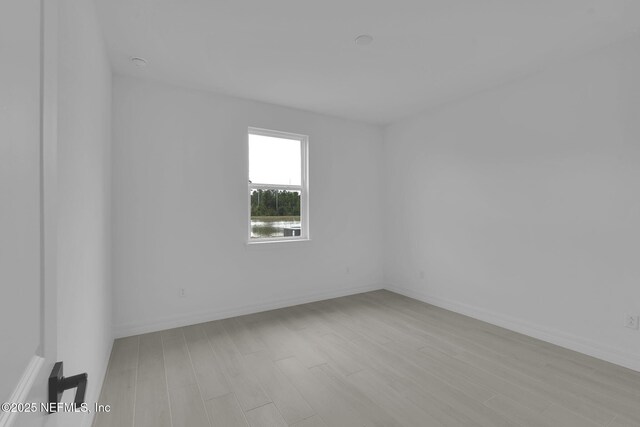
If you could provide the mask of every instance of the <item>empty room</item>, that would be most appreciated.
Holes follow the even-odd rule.
[[[328,0],[315,2],[286,0],[1,0],[0,15],[0,427],[394,427],[640,427],[640,2],[636,0]]]

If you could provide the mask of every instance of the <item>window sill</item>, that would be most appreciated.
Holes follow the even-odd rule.
[[[308,242],[312,239],[308,238],[297,238],[293,239],[262,239],[251,241],[246,242],[246,246],[259,246],[271,244],[289,243],[304,242]]]

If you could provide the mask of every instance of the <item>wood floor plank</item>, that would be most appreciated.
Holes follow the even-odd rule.
[[[250,371],[245,364],[244,358],[228,335],[221,322],[217,321],[208,323],[203,325],[214,353],[216,361],[223,369],[229,385],[239,402],[242,409],[247,411],[271,402],[270,398],[266,395],[253,372]]]
[[[331,333],[321,336],[317,336],[313,333],[309,331],[299,331],[308,340],[316,345],[317,350],[321,352],[326,363],[338,370],[345,376],[358,372],[364,369],[364,366],[356,359],[340,348],[332,344],[330,340],[331,337],[335,338],[335,334]]]
[[[597,424],[572,411],[569,410],[558,405],[553,404],[542,413],[542,418],[553,426],[572,427],[597,427]]]
[[[339,334],[343,338],[350,339],[360,338],[360,334],[353,330],[353,329],[346,325],[333,315],[333,311],[327,309],[327,306],[322,304],[324,302],[318,302],[309,309],[316,315],[319,324],[322,325],[322,328],[327,328],[330,332]]]
[[[446,402],[429,392],[426,388],[421,386],[417,380],[410,375],[406,375],[398,371],[397,366],[385,359],[384,355],[375,354],[362,348],[355,343],[335,335],[326,335],[335,344],[351,354],[369,369],[375,371],[382,380],[388,384],[390,388],[399,393],[405,398],[426,411],[440,423],[447,426],[475,426],[479,425]]]
[[[640,397],[635,393],[625,393],[616,387],[612,387],[610,384],[599,382],[587,377],[583,374],[577,374],[573,372],[547,364],[541,371],[533,374],[538,375],[547,382],[572,391],[577,395],[583,396],[605,406],[610,408],[616,412],[624,413],[636,420],[640,426],[640,408],[638,404]]]
[[[291,425],[291,427],[328,427],[327,425],[319,415],[314,415],[314,416],[307,418],[296,423]]]
[[[573,394],[568,391],[551,386],[540,380],[534,377],[528,376],[517,370],[506,367],[503,364],[468,353],[464,353],[457,357],[473,365],[478,366],[506,380],[519,385],[524,388],[531,389],[548,396],[551,401],[579,413],[599,425],[605,425],[613,419],[615,414],[613,412],[593,405],[581,397]]]
[[[246,417],[251,427],[288,427],[288,425],[274,404],[272,403],[256,408],[250,411],[246,412]]]
[[[160,332],[159,332],[163,340],[167,340],[176,339],[183,337],[183,328],[174,328],[172,329],[164,330]]]
[[[610,424],[605,427],[638,427],[638,426],[637,422],[627,419],[623,418],[625,417],[617,416]]]
[[[182,388],[196,383],[196,381],[184,336],[180,332],[180,335],[172,334],[166,340],[163,335],[162,341],[165,365],[165,369],[168,388]]]
[[[168,407],[168,396],[162,342],[160,333],[140,335],[139,359],[137,369],[136,398],[136,416],[140,410],[142,413],[151,407]]]
[[[137,368],[138,361],[139,339],[139,335],[131,337],[116,339],[113,345],[109,363],[109,369],[113,372],[128,371]]]
[[[367,419],[375,425],[391,427],[401,425],[399,421],[381,408],[371,399],[357,388],[350,384],[340,375],[328,365],[326,364],[309,369],[321,383],[327,384],[332,392],[341,399],[349,404],[350,407],[354,408],[362,419]]]
[[[460,371],[445,364],[441,364],[428,357],[425,353],[415,349],[411,346],[404,343],[398,343],[386,344],[385,347],[401,355],[405,360],[431,375],[446,383],[479,402],[484,402],[497,394],[491,389],[484,384],[471,381]]]
[[[393,341],[393,333],[386,328],[383,329],[372,327],[364,317],[359,313],[357,303],[351,300],[336,299],[333,303],[333,308],[336,308],[330,314],[343,325],[350,328],[355,331],[360,335],[378,344],[385,344]]]
[[[166,402],[159,404],[154,403],[140,404],[136,401],[135,409],[134,426],[139,427],[172,427],[168,398],[167,398]]]
[[[228,335],[225,329],[220,321],[214,321],[202,325],[205,332],[216,357],[219,362],[224,369],[226,374],[233,377],[244,372],[243,360],[240,353],[233,342]]]
[[[295,387],[279,369],[271,359],[268,353],[263,351],[263,352],[252,353],[244,356],[248,366],[255,374],[266,393],[276,406],[287,423],[291,424],[314,415],[315,411],[311,408]]]
[[[384,375],[388,383],[405,397],[423,408],[427,408],[429,413],[445,426],[471,426],[484,425],[477,419],[479,414],[469,417],[470,410],[469,405],[477,407],[481,402],[474,402],[465,397],[455,402],[455,395],[461,393],[445,383],[425,373],[416,370],[409,365],[405,365],[399,357],[363,338],[350,341],[344,339],[336,341],[336,345],[342,346],[369,367]],[[480,412],[484,412],[481,408]]]
[[[309,310],[313,303],[305,304],[289,307],[283,310],[282,320],[285,325],[295,331],[302,330],[312,326],[315,322],[315,318]]]
[[[130,370],[117,370],[113,371],[109,370],[104,382],[100,398],[99,403],[111,406],[112,410],[109,412],[101,412],[95,415],[94,424],[95,427],[126,427],[133,426],[134,418],[135,384],[136,372],[135,368]]]
[[[279,315],[275,314],[270,322],[264,322],[255,326],[256,334],[267,344],[273,361],[289,357],[294,356],[306,366],[311,367],[327,362],[318,351],[308,341],[306,342],[295,332],[285,326],[280,320]]]
[[[502,395],[497,395],[486,401],[485,405],[508,418],[522,427],[554,427],[561,424],[555,424],[543,418],[541,414],[526,407]]]
[[[255,352],[262,351],[266,348],[263,342],[256,338],[255,334],[247,324],[246,319],[241,317],[235,318],[226,319],[221,322],[223,327],[227,332],[241,354],[249,354]]]
[[[211,426],[200,394],[197,385],[194,384],[183,387],[173,388],[169,390],[170,403],[172,423],[173,427],[209,427]]]
[[[213,427],[246,427],[248,425],[243,412],[234,394],[233,393],[229,393],[206,401],[205,404],[209,418]]]
[[[398,342],[415,349],[421,348],[428,343],[428,339],[420,334],[415,333],[405,322],[400,321],[397,317],[383,310],[379,310],[376,306],[372,304],[367,300],[357,295],[353,295],[353,299],[358,302],[357,308],[357,312],[365,321],[370,327],[385,331],[386,335],[390,336],[391,341]]]
[[[231,392],[231,388],[224,374],[222,367],[218,364],[208,338],[201,325],[194,325],[183,329],[188,351],[190,355],[196,379],[204,400],[207,400],[227,394]]]
[[[164,361],[161,334],[159,333],[152,333],[139,336],[139,357],[137,366],[139,379],[152,379],[160,376],[164,376]]]
[[[463,391],[431,374],[425,371],[418,369],[398,352],[395,352],[369,342],[361,341],[357,344],[371,352],[377,352],[380,358],[393,367],[397,375],[404,377],[411,378],[418,383],[420,387],[440,401],[454,407],[456,411],[479,425],[489,427],[506,426],[513,425],[506,418],[482,405],[482,402],[467,394]]]
[[[494,391],[498,394],[508,396],[517,402],[536,411],[541,412],[551,406],[551,402],[546,395],[522,387],[518,385],[505,380],[482,369],[468,364],[449,355],[441,352],[432,347],[425,347],[419,350],[425,354],[432,360],[441,363],[437,366],[445,366],[455,370],[477,384],[481,384]]]
[[[365,369],[346,377],[346,380],[369,398],[403,425],[410,426],[426,425],[435,427],[444,425],[426,411],[407,399],[400,393],[392,387],[385,383],[383,377],[369,369]]]
[[[276,364],[285,374],[296,387],[305,399],[322,418],[328,424],[332,426],[347,426],[351,425],[366,426],[374,426],[376,424],[362,415],[357,408],[350,406],[345,399],[334,391],[327,383],[320,380],[307,368],[294,357],[278,360]]]

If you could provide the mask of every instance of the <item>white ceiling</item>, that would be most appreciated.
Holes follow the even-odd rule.
[[[545,64],[629,36],[640,27],[640,0],[257,0],[96,0],[113,66],[117,73],[142,76],[185,86],[368,122],[386,124],[422,110],[508,80]],[[373,34],[374,42],[368,46],[356,46],[353,39],[360,34]],[[140,70],[128,61],[133,55],[148,59],[148,66]]]

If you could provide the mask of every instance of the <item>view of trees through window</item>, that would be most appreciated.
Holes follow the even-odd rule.
[[[265,190],[260,189],[252,191],[251,198],[251,217],[274,216],[289,216],[300,217],[300,197],[299,192],[292,192],[284,190],[280,191],[271,189]]]
[[[287,235],[293,236],[298,235],[301,224],[300,221],[300,193],[295,191],[268,189],[251,190],[251,219],[252,237],[284,237]]]

